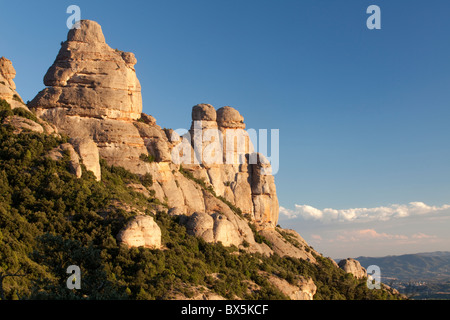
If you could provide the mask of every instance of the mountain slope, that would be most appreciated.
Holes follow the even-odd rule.
[[[364,280],[358,280],[336,267],[331,261],[313,252],[317,263],[275,254],[269,256],[247,252],[234,246],[225,247],[220,243],[211,245],[202,239],[188,234],[185,227],[179,223],[179,217],[171,217],[156,198],[142,194],[129,187],[130,183],[151,186],[151,179],[136,175],[122,168],[107,165],[105,161],[101,161],[102,178],[100,182],[82,165],[83,175],[79,178],[71,172],[71,159],[68,151],[57,161],[48,156],[50,151],[66,142],[67,138],[23,129],[19,134],[11,124],[0,125],[0,275],[18,275],[2,279],[1,296],[6,299],[214,299],[222,298],[259,299],[287,299],[302,296],[307,293],[306,280],[310,278],[314,284],[313,299],[395,299],[399,297],[384,290],[368,290]],[[161,229],[163,249],[130,248],[116,241],[119,232],[134,216],[142,214],[153,217]],[[82,290],[68,290],[66,286],[67,275],[66,268],[70,265],[79,265],[82,273]],[[13,114],[8,104],[1,100],[0,114],[2,123]]]
[[[207,103],[193,106],[191,130],[181,137],[170,129],[162,129],[153,117],[142,113],[141,89],[134,68],[137,61],[133,54],[110,48],[106,43],[100,25],[94,21],[82,20],[79,29],[72,29],[44,78],[45,88],[26,106],[15,91],[13,63],[4,57],[0,60],[0,298],[5,299],[285,299],[309,300],[316,299],[396,299],[401,298],[388,289],[368,290],[365,278],[357,279],[314,250],[294,230],[284,230],[277,226],[279,209],[274,178],[269,160],[254,150],[242,116],[236,109],[227,106],[217,109]],[[81,268],[81,289],[67,289],[67,270],[72,264]]]
[[[359,257],[355,259],[360,262],[362,266],[367,268],[370,265],[377,265],[381,268],[382,276],[399,279],[405,281],[416,279],[425,280],[433,279],[434,280],[450,278],[450,252],[433,252],[427,253],[408,254],[396,256],[376,257]]]

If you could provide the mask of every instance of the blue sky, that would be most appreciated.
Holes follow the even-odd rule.
[[[277,189],[281,207],[280,223],[283,227],[294,228],[319,251],[332,257],[397,254],[421,251],[450,250],[450,210],[443,205],[450,204],[450,25],[448,21],[450,2],[443,0],[426,1],[346,0],[275,0],[105,1],[44,1],[0,2],[0,55],[11,59],[17,72],[15,81],[23,100],[31,100],[43,87],[43,76],[56,57],[60,44],[66,37],[67,6],[75,4],[81,8],[81,18],[95,20],[101,24],[108,44],[114,48],[135,53],[138,60],[136,71],[142,86],[144,112],[153,115],[162,127],[187,128],[190,124],[191,106],[208,102],[218,108],[227,105],[238,108],[250,129],[280,129],[280,169],[276,176]],[[368,30],[366,8],[374,3],[381,8],[382,30]],[[356,218],[351,218],[342,211],[333,219],[333,210],[372,208],[368,211],[355,210]],[[394,213],[399,209],[407,211],[404,215]],[[421,202],[427,207],[407,204]],[[369,211],[370,217],[357,218]],[[343,241],[341,235],[355,241]]]

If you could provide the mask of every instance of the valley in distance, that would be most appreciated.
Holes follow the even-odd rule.
[[[381,281],[391,287],[396,289],[410,299],[417,300],[446,300],[450,299],[450,252],[446,251],[437,251],[435,252],[429,252],[412,254],[396,255],[392,255],[381,257],[367,257],[361,256],[354,259],[360,262],[361,266],[365,268],[375,264],[381,268]],[[335,259],[338,262],[342,259]]]

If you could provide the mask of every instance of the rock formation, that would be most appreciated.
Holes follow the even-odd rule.
[[[67,143],[65,143],[54,149],[49,152],[48,157],[52,159],[53,160],[57,161],[63,158],[65,152],[69,153],[70,160],[69,164],[71,173],[75,175],[79,178],[82,176],[82,170],[80,165],[79,156],[76,152],[71,144]]]
[[[23,132],[24,130],[29,131],[37,132],[39,133],[43,133],[44,129],[41,124],[35,122],[35,121],[19,116],[14,115],[6,118],[3,122],[3,124],[7,124],[11,125],[16,128],[14,132],[17,134]]]
[[[57,108],[59,112],[64,111],[67,116],[135,120],[139,118],[142,110],[141,87],[135,73],[134,66],[137,62],[133,54],[112,49],[106,43],[100,25],[94,21],[82,20],[79,29],[74,28],[69,31],[67,41],[62,44],[60,51],[54,63],[50,68],[44,78],[44,84],[48,87],[39,93],[32,103],[38,107],[38,113],[44,115],[51,110]]]
[[[278,228],[272,229],[266,229],[259,231],[267,240],[271,242],[273,251],[281,256],[288,256],[303,259],[312,262],[316,262],[316,258],[312,255],[312,251],[309,246],[306,242],[297,232],[293,230],[284,229]]]
[[[117,237],[120,242],[130,247],[144,247],[148,248],[157,249],[161,248],[161,231],[159,227],[151,216],[138,215],[129,222],[119,233]]]
[[[82,174],[82,165],[95,176],[97,180],[101,180],[100,158],[104,159],[110,165],[123,167],[138,175],[151,174],[153,183],[152,187],[133,184],[131,188],[149,197],[156,197],[168,210],[169,214],[180,216],[180,222],[185,224],[189,233],[201,237],[207,241],[240,248],[265,255],[277,254],[305,259],[314,263],[315,259],[304,240],[294,231],[290,236],[295,241],[288,241],[275,227],[278,220],[278,201],[270,164],[264,156],[255,152],[251,139],[245,128],[244,117],[234,108],[227,106],[217,110],[210,104],[200,104],[193,107],[191,129],[181,138],[174,130],[161,128],[154,117],[143,113],[140,87],[134,67],[137,61],[133,54],[111,49],[106,43],[101,28],[96,22],[83,20],[79,29],[71,30],[59,53],[44,78],[45,88],[28,105],[40,119],[39,123],[16,116],[5,119],[19,130],[30,129],[38,132],[61,133],[70,137],[69,144],[63,144],[48,154],[52,159],[59,160],[66,151],[70,156],[70,170],[79,178]],[[120,232],[118,240],[130,246],[145,246],[158,247],[161,236],[155,223],[151,218],[139,216]],[[13,80],[15,72],[10,61],[2,57],[0,61],[0,96],[28,110],[16,93]],[[271,243],[271,247],[260,240],[256,241],[254,232],[259,232]],[[159,210],[165,209],[160,205],[152,208]]]
[[[346,258],[348,259],[341,260],[338,264],[339,267],[346,272],[349,273],[353,274],[356,278],[360,279],[367,278],[367,273],[366,269],[362,267],[360,263],[356,260],[351,258]]]
[[[4,57],[0,57],[0,99],[6,100],[10,104],[12,109],[18,108],[19,107],[28,110],[27,106],[23,102],[21,97],[16,91],[16,86],[13,80],[16,76],[16,72],[11,61]]]
[[[2,122],[15,128],[14,133],[33,132],[69,136],[69,141],[49,151],[46,156],[57,161],[69,155],[69,171],[78,177],[82,177],[84,168],[92,173],[99,182],[102,177],[100,160],[104,159],[108,165],[122,167],[145,178],[142,183],[126,181],[127,187],[141,194],[143,205],[116,199],[109,202],[101,213],[106,217],[112,208],[126,211],[132,217],[116,236],[117,241],[126,246],[162,249],[161,229],[149,213],[156,214],[166,211],[186,227],[187,232],[208,242],[237,247],[248,252],[269,256],[273,254],[307,260],[317,264],[318,255],[297,232],[277,227],[279,207],[274,178],[269,161],[254,149],[242,115],[234,108],[227,106],[217,109],[207,103],[193,106],[190,130],[182,138],[173,129],[162,129],[151,115],[142,113],[141,89],[134,67],[137,62],[134,54],[110,48],[106,43],[100,25],[92,21],[82,20],[79,29],[70,30],[67,39],[62,45],[54,63],[44,77],[45,88],[26,106],[17,93],[14,79],[16,72],[8,58],[0,58],[0,98],[6,100],[14,111],[2,102]],[[289,282],[277,274],[259,270],[260,274],[289,298],[296,300],[312,300],[317,288],[312,279],[296,275]],[[367,277],[367,271],[354,258],[339,262],[339,267],[359,278]],[[193,290],[192,299],[224,299],[208,287],[187,285],[185,289]],[[247,290],[258,290],[259,284],[249,280]],[[172,294],[175,299],[181,293],[175,290]],[[239,255],[240,251],[229,250]]]
[[[256,152],[246,128],[243,116],[234,108],[227,106],[217,109],[208,104],[198,104],[192,108],[192,121],[189,132],[181,137],[172,129],[162,129],[152,116],[142,113],[142,103],[139,83],[134,67],[137,61],[133,54],[111,49],[106,43],[101,28],[95,21],[82,20],[79,29],[71,30],[59,53],[44,78],[45,88],[29,103],[29,107],[42,119],[55,126],[58,132],[68,135],[71,143],[87,170],[92,171],[97,180],[101,179],[100,157],[110,165],[120,166],[138,175],[151,174],[153,183],[151,187],[138,187],[140,193],[152,195],[169,208],[169,214],[180,216],[180,222],[185,224],[189,233],[201,237],[209,242],[220,243],[226,246],[234,245],[250,252],[258,252],[265,255],[276,253],[282,256],[291,256],[316,262],[310,249],[298,234],[291,235],[296,241],[287,241],[281,233],[275,230],[278,220],[279,209],[274,178],[271,173],[271,165],[263,155]],[[143,222],[139,220],[130,224],[120,237],[121,241],[133,246],[144,243],[141,226]],[[259,232],[272,243],[272,248],[262,241],[255,241],[254,232]],[[254,231],[248,224],[254,224]]]
[[[16,76],[16,72],[13,66],[11,61],[4,57],[0,57],[0,80],[4,82],[3,85],[6,85],[13,90],[17,90],[15,84],[13,80]]]
[[[307,279],[301,276],[300,276],[295,285],[290,283],[287,281],[278,277],[272,275],[268,277],[268,281],[280,290],[284,294],[292,300],[313,300],[313,297],[317,290],[317,286],[316,286],[311,278]]]
[[[0,57],[0,99],[5,100],[10,106],[12,110],[17,109],[23,109],[28,113],[30,111],[27,106],[23,103],[22,99],[16,90],[16,86],[13,79],[15,78],[16,72],[11,61],[4,57]],[[7,124],[15,127],[15,132],[16,134],[29,131],[34,132],[51,134],[55,133],[55,128],[47,122],[38,120],[33,116],[34,120],[16,114],[16,115],[9,116],[4,119],[3,124]]]
[[[69,136],[84,165],[100,180],[101,174],[97,159],[104,158],[109,165],[121,166],[137,174],[152,174],[154,183],[152,187],[157,198],[168,205],[172,212],[189,216],[196,212],[212,214],[216,212],[206,205],[212,201],[207,200],[201,186],[180,171],[180,166],[193,177],[204,181],[204,186],[213,188],[216,197],[229,202],[256,223],[258,228],[274,228],[278,219],[278,204],[274,179],[266,169],[270,166],[262,156],[255,154],[248,134],[245,130],[244,119],[237,110],[227,106],[216,111],[213,106],[205,104],[195,106],[192,111],[191,139],[181,138],[169,130],[163,130],[152,116],[142,114],[142,103],[139,83],[134,67],[137,61],[133,54],[111,49],[106,43],[101,28],[95,21],[82,20],[79,29],[71,30],[56,59],[44,78],[45,88],[28,105],[38,116],[56,126],[59,131]],[[175,161],[180,148],[190,154],[182,163]],[[238,222],[231,222],[238,231]],[[253,164],[249,159],[258,159]],[[221,221],[220,226],[227,224]]]

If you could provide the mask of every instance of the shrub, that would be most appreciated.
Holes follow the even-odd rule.
[[[155,161],[155,157],[152,155],[141,154],[139,158],[142,161],[149,163],[151,163]]]
[[[2,99],[0,99],[0,120],[2,121],[9,116],[11,116],[15,114],[13,113],[10,105],[6,100]]]
[[[147,187],[151,187],[153,184],[153,179],[151,174],[150,173],[146,173],[146,174],[141,176],[140,178],[141,184]],[[153,192],[155,191],[153,190],[152,190]]]
[[[13,100],[17,101],[23,104],[23,102],[21,98],[16,94],[13,95]]]
[[[21,108],[15,108],[13,111],[14,115],[20,116],[21,117],[26,118],[33,121],[38,123],[39,121],[37,117],[31,112],[26,110],[27,109]]]

